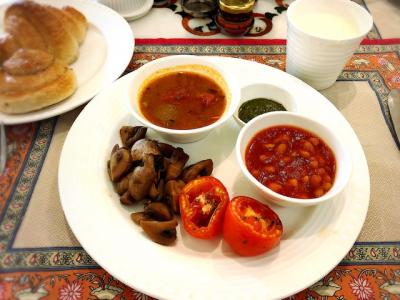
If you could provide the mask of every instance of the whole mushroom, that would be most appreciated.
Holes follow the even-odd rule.
[[[131,148],[135,142],[145,137],[147,131],[147,127],[139,126],[131,127],[133,126],[122,126],[120,130],[120,135],[123,146],[127,148]]]
[[[178,147],[173,152],[170,159],[169,158],[169,163],[167,167],[166,174],[166,181],[178,178],[181,174],[184,167],[186,163],[189,159],[189,156],[184,152],[182,148]]]
[[[204,176],[210,176],[213,170],[213,162],[211,159],[207,159],[198,162],[185,168],[183,171],[182,178],[185,183],[187,183],[192,180],[196,179],[197,177]]]
[[[142,139],[140,140],[139,140],[132,146],[131,151],[131,156],[133,161],[143,161],[145,156],[150,155],[148,154],[155,155],[160,155],[160,151],[156,142],[148,139]]]
[[[140,223],[140,225],[144,231],[150,238],[152,240],[157,243],[164,245],[169,245],[173,243],[176,239],[177,235],[176,228],[178,224],[176,218],[168,221],[142,220]]]
[[[157,174],[156,173],[154,165],[154,159],[153,155],[148,154],[143,157],[143,166],[139,166],[134,169],[132,174],[129,179],[129,184],[128,189],[131,196],[135,201],[139,201],[145,198],[148,193],[155,178]]]
[[[109,175],[112,182],[116,182],[131,169],[132,163],[131,155],[129,150],[125,148],[119,148],[117,144],[113,149],[110,160],[108,166]]]

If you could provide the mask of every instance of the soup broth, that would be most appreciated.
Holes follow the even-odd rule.
[[[225,93],[219,85],[210,78],[197,73],[186,71],[178,71],[165,74],[152,80],[143,88],[139,98],[139,106],[144,117],[154,124],[166,128],[188,130],[203,127],[211,124],[217,121],[222,115],[225,109],[227,102]]]

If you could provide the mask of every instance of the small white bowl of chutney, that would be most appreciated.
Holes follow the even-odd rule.
[[[270,112],[277,111],[282,111],[297,112],[297,106],[293,97],[290,92],[276,85],[269,83],[259,83],[255,83],[245,86],[241,90],[241,98],[237,109],[233,115],[236,122],[242,127],[252,119],[259,115]]]

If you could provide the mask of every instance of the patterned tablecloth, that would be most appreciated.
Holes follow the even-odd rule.
[[[60,204],[57,187],[57,165],[62,145],[69,128],[83,107],[62,115],[39,122],[6,127],[8,147],[8,158],[6,170],[0,177],[0,299],[58,299],[67,300],[90,299],[150,299],[152,298],[126,286],[107,273],[82,249],[67,225]],[[392,88],[400,88],[400,39],[382,39],[378,28],[374,27],[369,36],[357,50],[334,85],[322,92],[341,112],[353,127],[360,140],[367,158],[371,181],[371,198],[367,218],[358,240],[339,265],[314,285],[289,299],[398,299],[400,295],[400,208],[398,202],[400,191],[398,180],[400,176],[400,143],[395,137],[387,106],[387,95]],[[183,54],[229,56],[255,61],[285,70],[285,39],[271,39],[266,35],[261,39],[192,39],[185,38],[167,39],[137,39],[134,55],[126,71],[133,71],[147,62],[166,55]]]

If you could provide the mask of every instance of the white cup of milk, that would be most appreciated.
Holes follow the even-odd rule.
[[[289,7],[287,11],[288,26],[287,37],[287,48],[286,71],[307,83],[319,91],[332,85],[340,74],[349,58],[350,58],[363,39],[372,27],[373,20],[370,14],[361,6],[349,0],[295,0]]]

